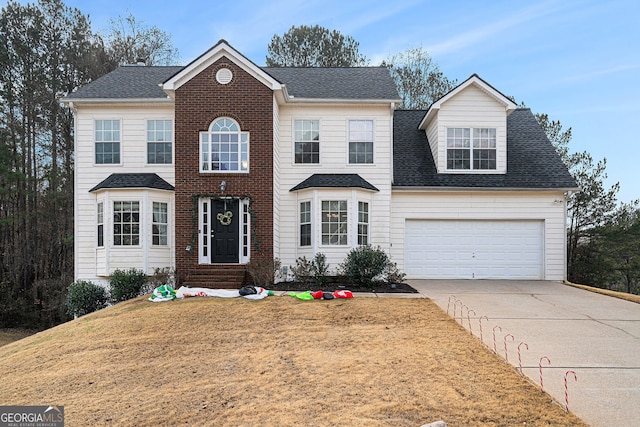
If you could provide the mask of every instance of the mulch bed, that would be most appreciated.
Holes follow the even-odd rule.
[[[275,291],[294,291],[298,292],[309,291],[316,291],[320,290],[328,292],[333,292],[337,290],[348,290],[352,292],[392,293],[419,293],[416,289],[405,283],[390,284],[386,283],[377,283],[372,287],[365,287],[350,283],[334,282],[336,281],[329,282],[322,286],[311,283],[312,284],[290,281],[288,282],[282,282],[270,285],[267,289]]]

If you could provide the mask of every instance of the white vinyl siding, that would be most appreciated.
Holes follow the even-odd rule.
[[[389,217],[391,197],[392,121],[390,105],[368,106],[345,105],[341,106],[281,106],[279,110],[280,119],[278,125],[279,139],[278,150],[280,154],[277,185],[274,191],[280,199],[278,209],[281,225],[277,237],[279,244],[279,256],[284,266],[295,265],[295,260],[300,256],[312,257],[319,252],[324,253],[333,271],[342,261],[350,249],[357,246],[357,221],[358,201],[369,202],[369,244],[389,250]],[[350,238],[347,246],[328,245],[321,246],[320,235],[320,204],[322,200],[348,200]],[[293,128],[295,120],[309,118],[320,121],[320,164],[296,164],[294,159]],[[373,124],[373,138],[375,142],[375,164],[349,164],[348,147],[348,124],[350,120],[371,120]],[[291,192],[291,189],[314,174],[346,174],[357,174],[381,191],[375,192],[359,189],[322,188]],[[312,246],[301,247],[299,232],[299,203],[312,200],[314,220]],[[285,227],[281,224],[296,224],[295,227]]]
[[[407,221],[431,220],[436,221],[475,221],[538,222],[542,224],[542,280],[563,280],[565,272],[565,248],[564,205],[555,201],[564,199],[562,192],[519,192],[515,191],[503,192],[470,192],[466,191],[452,192],[394,191],[391,211],[392,257],[398,264],[401,271],[405,271],[406,256],[409,251],[406,240],[406,227]],[[426,278],[418,275],[411,276],[407,278]]]
[[[113,233],[110,225],[113,201],[120,200],[138,200],[144,202],[146,194],[153,194],[152,200],[165,202],[172,210],[173,202],[173,192],[167,191],[125,190],[110,190],[107,200],[105,192],[92,193],[88,191],[113,173],[132,173],[151,172],[156,173],[170,184],[174,184],[174,171],[173,164],[147,164],[147,120],[173,120],[173,106],[148,106],[144,108],[124,106],[116,107],[94,107],[82,106],[75,115],[76,146],[75,150],[74,223],[74,274],[76,279],[91,280],[97,283],[105,283],[106,277],[117,268],[126,269],[130,267],[143,268],[152,273],[154,268],[173,267],[175,249],[172,244],[170,236],[168,247],[151,247],[151,213],[140,220],[145,222],[149,235],[145,237],[145,233],[141,233],[141,238],[146,238],[147,245],[143,247],[120,247],[115,253],[111,246]],[[120,163],[116,165],[95,165],[95,155],[94,148],[95,138],[94,125],[96,120],[113,120],[116,117],[121,117],[120,121],[122,146]],[[97,247],[97,206],[102,201],[104,208],[104,247]],[[169,230],[173,229],[173,219],[169,212]]]

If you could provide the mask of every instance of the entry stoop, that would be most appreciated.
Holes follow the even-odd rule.
[[[219,265],[213,265],[199,266],[187,273],[182,285],[190,287],[199,287],[215,289],[238,289],[248,283],[249,276],[244,265],[227,265],[221,264]]]

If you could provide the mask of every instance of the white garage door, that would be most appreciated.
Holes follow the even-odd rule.
[[[543,279],[543,221],[495,221],[473,220],[407,220],[405,230],[405,273],[412,278],[455,279]]]

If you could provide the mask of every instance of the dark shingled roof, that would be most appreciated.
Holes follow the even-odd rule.
[[[407,111],[399,110],[394,113],[394,187],[474,188],[517,189],[577,189],[577,185],[529,109],[517,109],[507,117],[507,174],[438,174],[425,132],[417,128],[427,111]]]
[[[378,189],[360,176],[356,174],[314,174],[290,190],[291,192],[311,188],[361,188],[373,191],[379,191]]]
[[[82,87],[67,96],[70,99],[165,99],[169,96],[158,86],[183,68],[179,66],[122,66]]]
[[[287,87],[288,94],[296,98],[362,100],[399,100],[399,94],[387,68],[383,67],[359,67],[357,68],[261,68],[267,73]],[[70,100],[79,99],[167,99],[167,94],[158,86],[183,69],[183,67],[175,66],[160,67],[156,66],[122,66],[81,88],[65,97]]]
[[[397,89],[388,69],[384,67],[325,68],[319,67],[298,68],[294,67],[264,67],[262,69],[281,83],[286,85],[288,94],[296,98],[325,99],[359,99],[382,100],[400,100]]]
[[[142,188],[149,188],[154,189],[174,191],[174,187],[156,174],[154,173],[114,173],[101,182],[90,190],[88,192],[93,192],[102,189]]]

